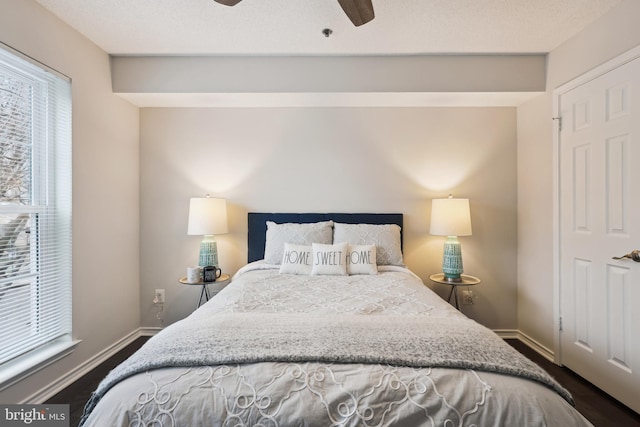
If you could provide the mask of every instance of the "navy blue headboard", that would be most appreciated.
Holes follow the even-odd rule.
[[[402,237],[403,218],[403,214],[397,213],[258,213],[250,212],[248,215],[248,262],[256,261],[264,258],[266,231],[266,222],[271,221],[278,223],[310,223],[331,220],[337,222],[353,224],[363,223],[370,224],[398,224],[401,228],[401,235]]]

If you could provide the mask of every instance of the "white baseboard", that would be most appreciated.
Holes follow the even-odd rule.
[[[519,335],[519,331],[515,330],[507,329],[494,329],[493,332],[495,333],[499,336],[504,339],[518,339]]]
[[[518,339],[525,344],[545,358],[551,362],[555,364],[555,355],[553,351],[547,347],[544,346],[537,341],[522,332],[518,331]]]
[[[21,404],[41,404],[79,379],[134,341],[142,335],[143,337],[142,328],[135,330],[92,357],[77,367],[61,376],[56,380],[19,402]]]
[[[520,341],[535,351],[548,360],[555,363],[554,352],[550,349],[544,346],[537,341],[530,337],[524,333],[518,330],[499,329],[497,330],[493,330],[497,335],[504,339],[516,339]]]
[[[157,334],[163,328],[159,327],[142,327],[139,329],[140,335],[141,336],[152,336]]]

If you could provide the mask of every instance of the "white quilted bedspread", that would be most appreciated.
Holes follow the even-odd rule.
[[[229,310],[235,312],[276,312],[283,313],[392,315],[396,314],[411,315],[428,313],[439,307],[439,315],[460,315],[457,311],[453,310],[438,297],[435,301],[439,304],[433,305],[433,299],[419,297],[425,288],[417,277],[404,268],[388,266],[379,266],[385,273],[376,275],[328,276],[305,276],[285,274],[279,274],[272,269],[258,269],[264,264],[254,264],[252,269],[241,270],[236,276],[233,284],[237,284],[239,278],[243,278],[247,270],[251,272],[250,280],[242,281],[241,285],[228,288],[200,314],[205,315],[213,310]]]
[[[583,426],[590,425],[569,403],[549,388],[534,381],[483,371],[436,368],[414,368],[372,364],[354,364],[261,362],[255,363],[183,368],[163,368],[135,375],[115,385],[98,403],[86,422],[87,426],[434,426]],[[216,313],[305,313],[317,315],[407,316],[426,315],[455,321],[463,316],[426,287],[408,270],[397,267],[382,268],[378,276],[301,276],[281,275],[271,266],[255,262],[237,273],[230,285],[189,317],[188,321],[195,322]]]

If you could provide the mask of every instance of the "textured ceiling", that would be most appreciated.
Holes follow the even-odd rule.
[[[36,0],[110,54],[295,55],[338,55],[464,53],[541,53],[550,51],[618,4],[622,0],[373,0],[376,16],[373,21],[360,27],[354,27],[345,15],[336,0],[245,0],[233,7],[223,6],[211,0]],[[323,28],[332,28],[333,34],[327,38],[322,33]]]

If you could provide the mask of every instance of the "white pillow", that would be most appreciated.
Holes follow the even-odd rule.
[[[349,275],[358,274],[373,275],[377,274],[376,245],[349,245],[347,253],[347,271]]]
[[[289,243],[303,245],[310,245],[315,242],[328,244],[332,243],[332,231],[333,221],[328,221],[313,223],[288,223],[278,224],[268,220],[265,225],[267,225],[264,260],[268,263],[273,264],[280,264],[283,257],[285,243]]]
[[[334,241],[343,241],[353,245],[372,244],[376,244],[376,257],[378,265],[394,265],[403,266],[403,259],[400,236],[400,227],[396,224],[354,224],[334,223]]]
[[[348,244],[345,242],[331,245],[326,244],[314,243],[312,245],[312,254],[313,258],[311,275],[347,275],[346,254],[347,254]]]
[[[285,243],[284,248],[284,253],[279,273],[284,274],[309,275],[311,273],[312,265],[312,245],[297,245],[289,243]]]

